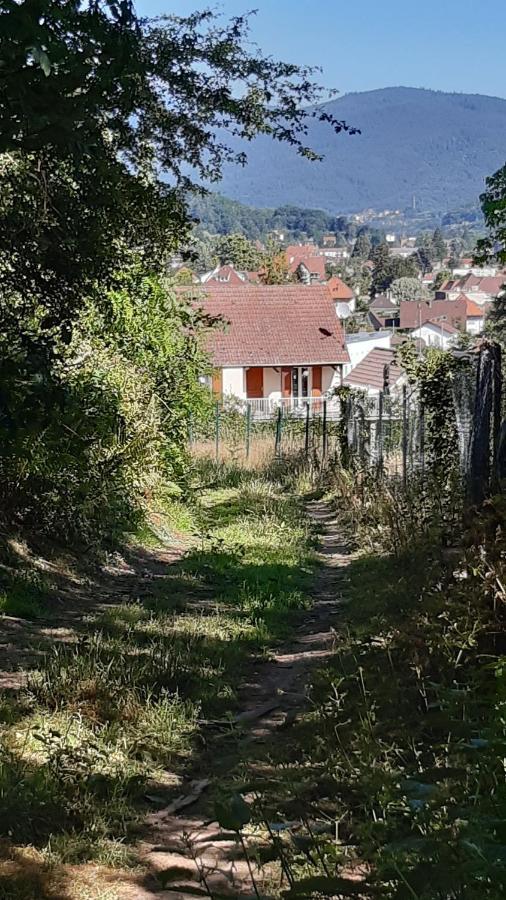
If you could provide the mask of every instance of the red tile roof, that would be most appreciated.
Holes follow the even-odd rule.
[[[478,317],[483,318],[485,314],[484,306],[479,306],[476,302],[466,297],[466,314],[468,318],[473,317]]]
[[[434,318],[426,321],[422,324],[427,325],[431,325],[438,329],[446,332],[450,334],[454,334],[459,333],[459,329],[456,328],[448,322],[441,319]]]
[[[220,318],[227,327],[213,329],[208,335],[207,346],[216,367],[256,365],[258,366],[336,364],[348,362],[349,358],[345,346],[342,328],[326,285],[284,285],[268,286],[246,285],[237,288],[210,283],[202,287],[198,293],[192,290],[191,295],[208,315]]]
[[[304,245],[289,245],[285,251],[288,264],[292,263],[296,259],[300,259],[304,257],[311,257],[315,255],[318,248],[313,244],[308,244]]]
[[[330,291],[333,300],[346,301],[354,298],[354,294],[352,290],[342,279],[337,276],[334,276],[327,281],[327,286]]]
[[[465,326],[467,301],[465,297],[462,295],[455,300],[409,301],[400,301],[400,329],[414,329],[428,321],[436,319],[445,320],[455,327],[463,330]]]
[[[296,273],[300,265],[304,265],[311,275],[316,275],[323,280],[326,278],[325,259],[323,256],[306,256],[302,257],[298,257],[288,264],[289,271],[292,273]]]
[[[388,367],[389,379],[389,387],[393,386],[403,374],[403,369],[395,362],[395,351],[390,349],[382,348],[373,348],[344,379],[344,384],[357,387],[367,387],[382,390],[384,386],[385,365]]]
[[[247,276],[243,273],[237,271],[231,264],[225,264],[206,274],[204,283],[216,282],[221,284],[234,285],[241,285],[247,280]]]

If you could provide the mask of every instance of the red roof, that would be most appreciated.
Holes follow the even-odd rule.
[[[241,285],[247,280],[245,274],[238,272],[231,264],[225,264],[206,274],[204,283],[208,283],[215,282],[230,285]]]
[[[400,301],[400,329],[414,329],[427,322],[434,319],[445,320],[455,327],[463,330],[465,326],[467,301],[465,297],[462,295],[455,300],[409,301]]]
[[[342,328],[326,285],[280,285],[270,286],[244,285],[238,288],[209,283],[196,294],[192,293],[207,314],[221,319],[226,324],[225,328],[216,327],[208,334],[207,345],[215,366],[222,367],[254,365],[258,366],[336,364],[348,362],[349,358],[345,346]]]
[[[334,276],[327,281],[327,286],[330,291],[333,300],[346,301],[354,298],[354,294],[352,290],[342,279],[337,276]]]
[[[458,333],[459,329],[456,328],[452,325],[446,321],[442,319],[435,318],[426,321],[422,324],[429,325],[433,326],[439,330],[445,331],[450,334]]]
[[[382,390],[384,386],[385,366],[388,366],[389,384],[390,387],[399,379],[402,374],[402,370],[395,360],[395,351],[387,348],[373,348],[344,379],[344,385],[360,387],[370,387],[376,389]]]
[[[289,265],[296,259],[300,259],[304,257],[313,257],[318,248],[313,244],[307,244],[305,245],[301,244],[299,245],[289,245],[285,250],[287,262]]]
[[[466,313],[467,317],[478,317],[483,318],[485,314],[485,311],[483,307],[478,305],[476,302],[466,297]]]
[[[311,275],[316,275],[323,280],[326,278],[325,259],[323,256],[306,256],[302,257],[298,257],[288,264],[288,268],[291,273],[296,273],[300,265],[304,265]]]

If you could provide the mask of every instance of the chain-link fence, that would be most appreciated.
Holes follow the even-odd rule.
[[[304,455],[319,467],[332,459],[346,467],[356,466],[377,471],[378,476],[400,479],[406,482],[416,473],[421,476],[438,464],[440,473],[446,468],[459,474],[474,500],[479,500],[496,474],[496,464],[500,451],[500,420],[501,396],[500,351],[496,345],[485,344],[479,352],[454,354],[459,364],[454,366],[435,398],[428,391],[425,399],[419,387],[408,382],[395,391],[386,390],[373,392],[339,388],[334,396],[323,398],[241,400],[229,397],[215,402],[211,415],[202,423],[189,422],[189,442],[193,454],[253,466],[269,462],[274,458]]]

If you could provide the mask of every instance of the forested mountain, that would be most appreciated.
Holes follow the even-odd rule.
[[[361,134],[335,134],[323,123],[314,120],[309,127],[308,143],[326,157],[322,162],[308,162],[286,146],[279,145],[263,135],[248,143],[236,141],[234,146],[246,152],[249,161],[247,167],[226,166],[220,191],[229,197],[251,205],[273,207],[289,204],[326,210],[332,214],[354,212],[370,207],[378,210],[410,207],[415,199],[417,209],[444,213],[477,201],[486,176],[498,169],[506,159],[506,100],[478,95],[453,94],[403,87],[393,87],[361,93],[348,94],[324,106],[333,115],[360,129]]]

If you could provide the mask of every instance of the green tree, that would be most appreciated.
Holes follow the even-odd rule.
[[[432,237],[432,250],[434,258],[437,262],[442,262],[445,258],[447,254],[447,249],[443,234],[440,228],[436,228]]]
[[[419,279],[411,277],[400,277],[392,282],[390,287],[392,298],[399,302],[403,301],[420,300],[428,299],[430,295],[427,289]]]
[[[392,279],[390,275],[390,258],[388,246],[385,241],[377,245],[373,250],[371,256],[373,264],[372,277],[370,290],[372,296],[382,292],[388,288]]]
[[[239,270],[250,271],[258,270],[262,260],[262,251],[255,244],[240,233],[235,233],[221,237],[216,244],[216,253],[221,264],[230,264]]]
[[[359,232],[352,253],[352,258],[357,258],[364,261],[369,260],[371,253],[371,241],[368,234],[365,232]]]
[[[480,200],[483,214],[488,231],[488,235],[478,241],[475,258],[478,263],[485,264],[492,261],[506,266],[506,164],[486,180],[487,190],[481,195]],[[506,283],[505,288],[494,301],[486,321],[485,332],[492,338],[498,341],[506,350]]]

